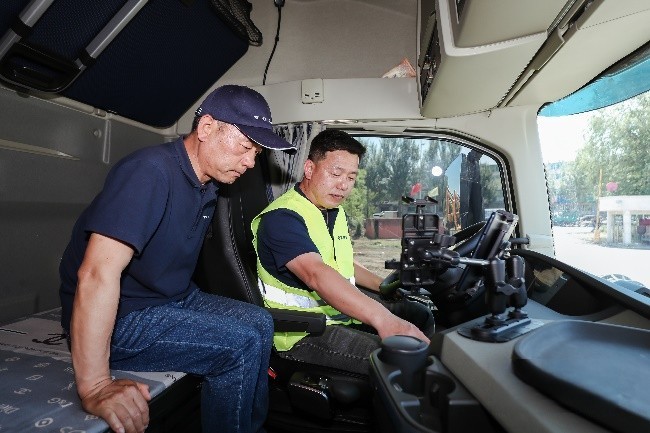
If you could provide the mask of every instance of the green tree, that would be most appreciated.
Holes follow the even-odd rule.
[[[586,136],[586,145],[577,152],[575,163],[570,169],[569,175],[575,184],[577,202],[587,201],[595,203],[599,190],[599,177],[602,169],[602,187],[601,194],[607,194],[603,184],[612,181],[618,183],[617,195],[650,195],[650,184],[646,181],[650,170],[650,159],[648,148],[650,141],[650,92],[636,98],[599,111],[591,120]]]
[[[446,176],[440,175],[436,176],[432,172],[433,167],[438,167],[442,170],[443,174],[452,162],[457,158],[461,151],[461,146],[444,140],[427,140],[424,144],[421,139],[418,145],[421,150],[419,160],[415,166],[416,168],[413,172],[413,176],[410,184],[421,183],[423,192],[422,196],[437,188],[438,194],[434,194],[433,198],[439,200],[441,204],[444,199],[446,184]]]
[[[377,139],[373,137],[374,138],[359,137],[359,141],[366,146],[367,151],[360,163],[360,170],[364,170],[365,204],[365,217],[368,217],[375,212],[374,203],[376,203],[380,190],[381,173],[387,169],[387,161],[383,156]]]
[[[377,137],[371,140],[362,140],[367,147],[365,161],[366,175],[365,179],[368,192],[370,213],[374,212],[374,205],[381,202],[397,202],[403,194],[410,193],[409,180],[413,164],[417,163],[419,155],[417,145],[411,140],[400,138]]]
[[[401,138],[389,140],[385,149],[388,160],[393,162],[392,163],[385,179],[387,179],[386,186],[389,201],[399,201],[402,195],[410,195],[414,182],[411,181],[415,164],[419,163],[420,155],[420,145],[413,140]]]
[[[444,174],[451,164],[459,157],[462,148],[460,145],[444,140],[434,140],[429,143],[428,148],[425,154],[425,158],[430,166],[429,171],[434,166],[438,166],[443,169],[443,175],[436,177],[431,174],[433,183],[433,188],[438,188],[438,196],[433,198],[439,200],[438,209],[441,213],[445,209],[446,193],[448,186],[448,176]]]
[[[367,188],[365,183],[366,171],[365,169],[360,169],[356,179],[355,186],[352,192],[345,201],[342,206],[344,209],[348,217],[348,222],[351,227],[356,228],[360,223],[362,226],[366,217],[367,193]]]
[[[461,152],[461,145],[444,140],[394,137],[360,137],[359,140],[368,148],[360,166],[365,170],[364,187],[367,210],[366,217],[377,211],[377,204],[382,203],[399,203],[402,195],[410,195],[412,186],[420,182],[422,192],[418,194],[418,199],[438,187],[438,195],[432,198],[438,199],[440,203],[438,209],[443,209],[445,193],[447,184],[446,176],[434,176],[431,169],[435,166],[439,166],[444,172]]]

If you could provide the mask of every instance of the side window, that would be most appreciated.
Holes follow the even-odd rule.
[[[402,196],[423,200],[427,195],[438,202],[428,206],[427,212],[436,212],[440,219],[440,230],[452,235],[463,228],[487,219],[493,210],[506,208],[501,166],[495,157],[467,146],[453,139],[417,137],[365,136],[355,137],[366,146],[367,152],[361,162],[359,175],[353,192],[343,205],[348,215],[351,233],[354,240],[355,257],[364,265],[380,276],[386,276],[390,271],[385,269],[385,260],[399,259],[400,250],[402,217],[405,213],[414,212],[416,207],[402,201]]]
[[[650,258],[650,153],[647,148],[650,138],[650,93],[646,92],[629,100],[597,110],[565,116],[538,117],[538,127],[547,176],[556,258],[573,266],[631,288],[635,288],[642,284],[650,288],[650,274],[647,269]]]

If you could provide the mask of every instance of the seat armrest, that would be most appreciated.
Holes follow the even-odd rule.
[[[326,316],[321,313],[316,313],[274,308],[266,308],[270,312],[274,322],[274,328],[276,332],[307,332],[315,335],[324,333],[326,323]]]

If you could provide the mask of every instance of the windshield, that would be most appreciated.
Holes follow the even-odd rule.
[[[384,278],[390,271],[386,266],[386,260],[399,259],[403,215],[416,212],[416,205],[402,201],[403,196],[417,200],[432,199],[424,210],[439,215],[438,226],[439,233],[453,234],[478,222],[487,220],[495,209],[508,209],[509,202],[504,180],[504,165],[499,156],[468,142],[453,137],[439,136],[422,135],[413,137],[366,135],[354,136],[367,147],[367,152],[361,161],[359,173],[353,192],[344,204],[354,242],[355,255],[366,267]]]
[[[592,89],[585,89],[588,96],[581,99],[579,93],[574,94],[570,110],[566,101],[560,101],[558,107],[549,106],[542,110],[537,120],[548,185],[556,256],[559,260],[632,289],[642,286],[650,287],[650,197],[650,92],[647,91],[625,101],[596,110],[572,115],[556,115],[564,111],[583,112],[577,105],[582,100],[589,107],[599,95]],[[628,75],[628,79],[641,79],[646,89],[650,82],[650,74],[647,69],[644,74]],[[604,93],[602,105],[608,105],[611,93]]]
[[[540,116],[546,117],[565,116],[597,110],[627,100],[650,90],[650,56],[643,50],[639,54],[631,56],[631,58],[616,65],[589,84],[578,91],[554,103],[547,105],[540,110]]]

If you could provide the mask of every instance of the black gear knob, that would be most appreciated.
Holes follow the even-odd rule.
[[[427,361],[428,345],[423,341],[411,336],[396,335],[383,339],[381,345],[381,349],[378,356],[381,361],[394,366],[401,370],[401,374],[398,379],[403,391],[412,394],[419,394],[422,392],[424,383],[424,371]]]

